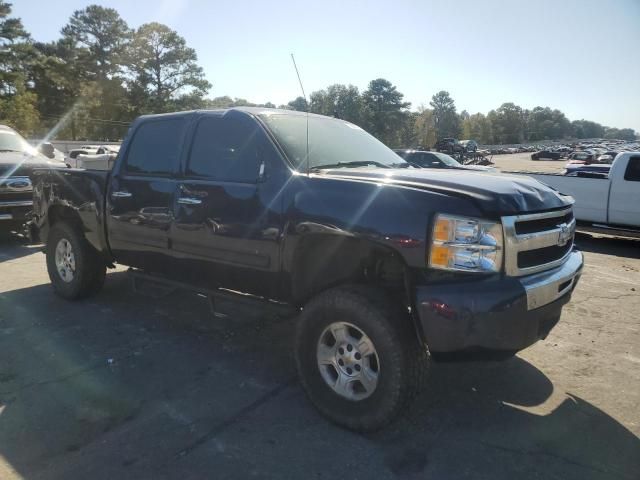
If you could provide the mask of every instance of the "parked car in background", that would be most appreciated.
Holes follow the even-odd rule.
[[[605,154],[601,154],[603,155],[598,156],[596,161],[598,162],[596,163],[606,164],[610,164],[614,161],[615,155]]]
[[[596,156],[594,153],[581,151],[570,153],[567,158],[574,163],[588,164],[595,162]]]
[[[542,150],[532,154],[531,157],[532,160],[539,160],[543,159],[558,160],[562,158],[562,154],[559,152],[552,151],[548,150]]]
[[[75,158],[69,158],[67,162],[69,165],[75,168],[83,168],[105,170],[110,170],[120,149],[120,145],[103,145],[97,147],[95,150],[91,149],[91,153],[77,153]]]
[[[5,231],[16,229],[20,229],[22,224],[28,219],[28,214],[32,209],[33,204],[32,193],[32,184],[29,177],[35,168],[67,167],[64,163],[46,157],[36,148],[32,146],[17,132],[8,126],[0,125],[0,230]]]
[[[493,172],[497,170],[493,167],[476,165],[463,165],[449,155],[439,152],[424,151],[407,149],[396,149],[395,152],[410,164],[423,168],[456,169],[471,170],[489,172]]]
[[[97,145],[85,145],[78,148],[70,150],[68,153],[68,159],[76,159],[78,155],[85,154],[93,154],[97,153],[97,152],[100,147]]]
[[[437,141],[433,148],[438,152],[455,153],[462,152],[463,148],[459,141],[453,138],[444,138]]]
[[[103,284],[107,267],[117,263],[135,268],[132,275],[214,295],[235,295],[259,309],[288,307],[296,317],[295,343],[291,347],[301,384],[316,408],[335,423],[361,432],[378,429],[403,413],[424,382],[430,353],[493,351],[505,358],[547,336],[558,320],[580,277],[584,258],[574,247],[572,200],[531,178],[481,174],[463,170],[409,168],[407,162],[362,129],[343,120],[287,110],[250,108],[143,116],[133,123],[112,171],[81,170],[35,171],[33,233],[46,243],[46,264],[54,292],[70,301],[98,293]]]
[[[461,147],[465,152],[472,153],[476,152],[478,149],[478,143],[474,140],[463,140],[459,142]]]
[[[611,166],[610,164],[589,164],[568,162],[565,167],[564,175],[571,176],[579,176],[585,172],[593,172],[606,175],[609,173]]]

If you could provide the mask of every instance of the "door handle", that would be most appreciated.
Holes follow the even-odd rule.
[[[202,203],[202,200],[195,198],[185,197],[181,197],[176,201],[180,204],[187,205],[198,205]]]
[[[115,191],[111,193],[111,197],[114,198],[128,198],[132,197],[132,193],[125,191]]]

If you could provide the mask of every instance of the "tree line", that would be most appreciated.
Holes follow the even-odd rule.
[[[451,95],[445,91],[435,93],[428,105],[420,105],[415,112],[396,86],[384,78],[373,79],[362,93],[356,86],[338,84],[313,92],[308,98],[298,97],[284,105],[254,104],[244,99],[221,96],[211,98],[207,96],[212,87],[198,63],[197,54],[175,30],[155,21],[132,29],[114,9],[95,5],[73,12],[56,42],[38,42],[26,31],[20,19],[11,16],[11,4],[0,0],[0,122],[10,125],[28,135],[63,139],[102,140],[121,140],[126,133],[129,124],[137,115],[181,110],[249,106],[291,109],[338,117],[359,125],[391,147],[430,147],[440,138],[449,137],[474,139],[483,144],[519,143],[568,138],[611,138],[634,140],[637,133],[632,129],[609,128],[589,120],[570,120],[558,109],[539,107],[529,110],[512,103],[505,103],[487,114],[458,111]]]

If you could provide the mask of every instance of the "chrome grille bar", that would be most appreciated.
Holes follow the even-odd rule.
[[[556,267],[564,263],[573,249],[568,247],[566,254],[561,258],[545,263],[524,268],[520,268],[518,264],[518,254],[522,252],[555,246],[561,247],[569,243],[573,244],[576,226],[576,222],[573,218],[568,224],[560,219],[571,213],[572,209],[568,208],[562,210],[550,212],[502,217],[502,221],[505,240],[505,273],[510,276],[521,276],[536,273]],[[523,222],[558,218],[558,224],[556,228],[529,233],[521,234],[516,234],[516,224]]]

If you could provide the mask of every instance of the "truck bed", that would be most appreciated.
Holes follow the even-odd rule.
[[[591,222],[607,222],[607,209],[609,194],[611,183],[607,178],[589,178],[577,177],[553,174],[548,174],[534,173],[536,174],[525,174],[541,182],[554,188],[562,193],[573,196],[576,201],[574,208],[574,212],[575,216],[578,220]]]

